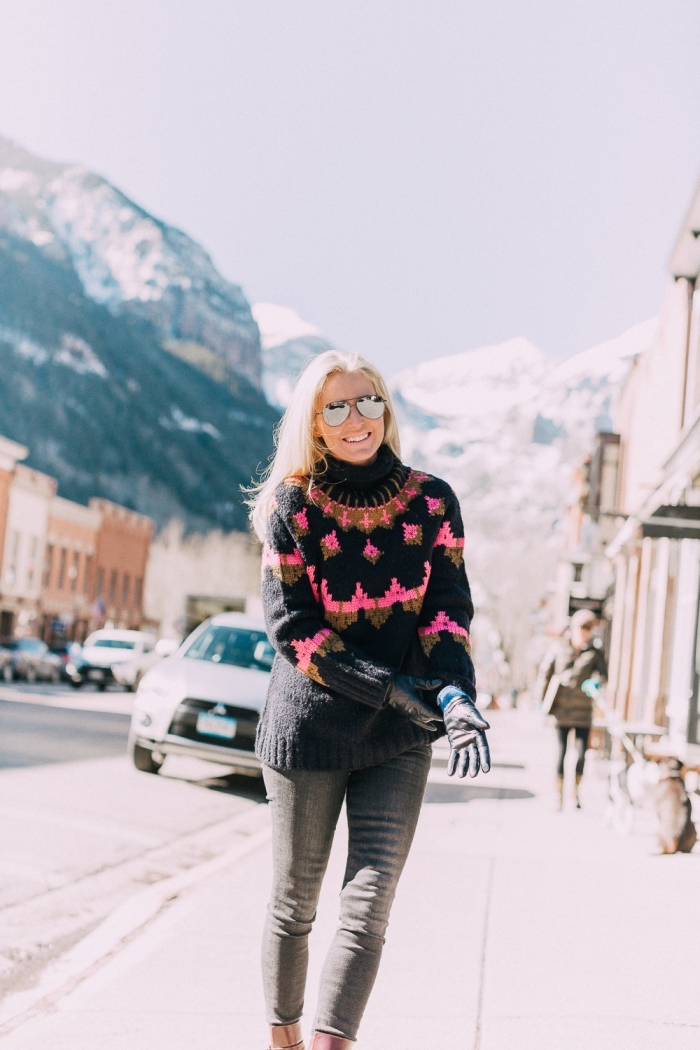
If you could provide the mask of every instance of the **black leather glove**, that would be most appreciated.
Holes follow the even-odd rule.
[[[387,693],[388,703],[408,717],[411,721],[423,728],[433,732],[437,731],[435,722],[439,723],[441,719],[440,711],[432,707],[419,696],[420,691],[437,689],[442,683],[442,679],[426,679],[414,676],[404,675],[396,675],[389,686]]]
[[[447,734],[451,749],[447,769],[448,775],[452,776],[456,769],[462,779],[469,771],[470,777],[475,777],[481,769],[485,774],[490,768],[490,754],[488,742],[484,731],[490,727],[467,694],[456,686],[445,686],[438,695],[438,703],[443,713]]]

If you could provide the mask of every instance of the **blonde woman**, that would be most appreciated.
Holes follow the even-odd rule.
[[[301,376],[281,425],[274,462],[251,502],[254,527],[263,541],[263,602],[270,639],[277,652],[256,741],[272,811],[274,878],[263,943],[263,976],[272,1048],[303,1050],[300,1022],[306,984],[308,939],[342,803],[346,804],[350,844],[340,902],[340,924],[324,965],[310,1050],[347,1050],[353,1043],[377,973],[392,901],[414,834],[431,760],[431,741],[447,732],[451,748],[448,772],[462,776],[490,769],[485,722],[477,710],[468,632],[473,611],[463,560],[464,537],[458,502],[449,485],[401,463],[398,429],[387,386],[378,371],[359,355],[330,351],[315,358]]]

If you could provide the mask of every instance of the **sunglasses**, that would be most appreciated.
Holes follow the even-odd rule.
[[[355,404],[359,413],[366,419],[380,419],[385,412],[385,401],[380,395],[365,395],[360,397],[342,401],[336,401],[325,405],[320,413],[328,426],[335,427],[339,426],[347,420],[350,414],[352,405]]]

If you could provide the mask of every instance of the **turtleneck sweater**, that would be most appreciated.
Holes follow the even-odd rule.
[[[461,688],[476,698],[469,632],[473,608],[463,561],[464,536],[458,500],[447,483],[404,465],[384,445],[373,464],[361,467],[329,458],[322,474],[289,478],[277,488],[263,553],[263,604],[269,637],[276,651],[267,698],[258,723],[256,751],[262,762],[279,769],[353,770],[384,762],[417,744],[432,742],[445,730],[430,734],[387,703],[388,689],[396,673],[421,674]],[[423,694],[437,707],[436,694]]]

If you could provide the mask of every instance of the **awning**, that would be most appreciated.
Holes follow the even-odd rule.
[[[675,539],[700,539],[700,506],[672,505],[665,505],[658,508],[652,516],[641,522],[643,537],[657,538],[664,537]]]

